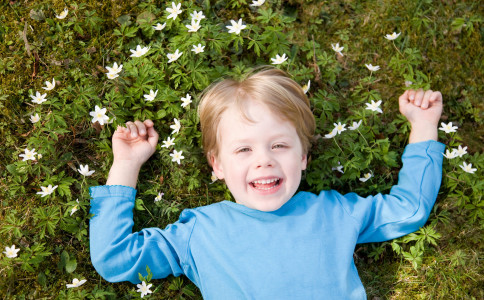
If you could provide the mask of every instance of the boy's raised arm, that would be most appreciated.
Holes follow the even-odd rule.
[[[144,122],[138,121],[126,123],[126,127],[118,127],[113,136],[112,141],[113,152],[114,158],[112,167],[111,167],[106,185],[123,185],[135,188],[136,186],[139,171],[143,163],[147,161],[154,152],[158,141],[158,134],[154,128],[154,123],[150,120],[145,120]]]
[[[399,99],[400,112],[408,119],[412,127],[409,139],[409,144],[405,149],[402,158],[403,166],[399,173],[398,184],[393,186],[389,194],[378,194],[373,196],[361,197],[354,193],[350,193],[343,196],[337,196],[340,202],[348,213],[353,216],[360,227],[357,243],[379,242],[399,237],[415,231],[425,224],[437,197],[441,182],[443,153],[445,145],[437,142],[438,124],[442,110],[442,96],[440,92],[417,90],[407,90]]]
[[[411,131],[409,139],[409,143],[415,143],[430,140],[437,140],[438,134],[438,124],[442,111],[442,95],[439,91],[426,90],[428,91],[418,90],[408,90],[399,97],[399,103],[400,111],[408,120],[411,124]]]

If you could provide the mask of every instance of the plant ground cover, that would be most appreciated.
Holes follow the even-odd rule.
[[[136,285],[128,283],[108,283],[97,274],[90,263],[88,234],[89,208],[88,186],[104,184],[112,160],[110,138],[117,125],[129,120],[151,118],[160,134],[160,146],[140,174],[135,216],[135,230],[150,226],[163,227],[175,221],[182,209],[213,203],[231,197],[223,182],[213,181],[200,145],[196,107],[199,93],[211,82],[222,76],[238,77],[253,66],[271,64],[276,55],[289,57],[278,66],[303,85],[311,81],[308,93],[317,122],[318,139],[311,150],[311,161],[300,188],[314,192],[328,188],[365,195],[387,191],[396,182],[402,151],[408,139],[409,125],[398,113],[397,97],[407,88],[431,88],[444,94],[443,123],[459,126],[455,133],[439,132],[439,138],[450,150],[468,147],[453,159],[444,158],[443,182],[437,202],[426,226],[414,234],[384,243],[358,245],[353,256],[370,299],[484,299],[483,243],[484,211],[482,170],[484,166],[483,143],[483,7],[476,1],[268,1],[258,8],[249,1],[181,1],[181,15],[168,20],[170,1],[2,1],[0,20],[0,132],[1,140],[0,163],[0,247],[6,251],[13,245],[19,249],[17,255],[2,253],[0,257],[0,294],[5,299],[121,299],[140,298]],[[150,280],[153,299],[200,299],[198,289],[184,277]],[[205,13],[198,30],[188,32],[194,10]],[[238,34],[229,32],[230,20],[240,20],[246,25]],[[340,121],[348,129],[328,139],[323,138]],[[137,44],[150,49],[140,57],[130,57]],[[380,101],[381,113],[366,109],[366,104]],[[66,288],[75,278],[87,280],[80,287]],[[184,152],[179,164],[170,157],[174,150]],[[114,63],[123,65],[120,73],[108,72]],[[89,177],[79,165],[87,165],[96,172]],[[95,113],[96,107],[106,110],[107,120]],[[477,169],[474,173],[464,172],[464,162]],[[174,146],[160,147],[169,138],[174,138]],[[393,41],[384,37],[393,32],[401,34]],[[178,59],[168,62],[176,50],[183,53]],[[181,127],[178,133],[172,133],[176,118]],[[378,65],[380,70],[370,71],[364,64]],[[56,18],[65,8],[69,9],[65,19]],[[349,126],[361,120],[359,129],[349,130]],[[191,51],[197,44],[204,48],[204,52]],[[193,102],[181,107],[188,94]],[[372,174],[368,181],[359,181],[368,173]],[[150,101],[150,90],[159,92]],[[56,84],[50,91],[45,81]],[[45,101],[35,93],[46,94]]]

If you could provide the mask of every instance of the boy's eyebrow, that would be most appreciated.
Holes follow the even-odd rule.
[[[251,142],[254,139],[251,137],[243,138],[239,139],[236,137],[228,142],[242,144]],[[289,137],[288,133],[285,130],[284,132],[276,134],[276,135],[269,137],[270,140],[276,140],[282,138]]]

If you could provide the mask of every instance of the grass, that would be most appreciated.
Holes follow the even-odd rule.
[[[392,242],[357,245],[354,257],[369,299],[484,299],[483,236],[484,221],[482,170],[484,166],[483,87],[484,8],[476,1],[313,1],[309,0],[269,1],[260,9],[250,8],[247,1],[182,1],[185,10],[181,22],[189,18],[187,10],[200,7],[208,18],[201,23],[212,27],[199,35],[207,45],[207,54],[195,68],[196,59],[182,58],[178,65],[167,65],[165,55],[176,47],[185,47],[195,37],[186,35],[184,26],[174,22],[166,33],[152,33],[149,23],[164,19],[166,3],[155,1],[78,1],[4,1],[0,5],[0,134],[2,138],[0,156],[0,248],[15,245],[22,249],[15,260],[0,256],[0,294],[5,299],[128,299],[140,297],[131,283],[109,283],[101,279],[91,265],[89,256],[87,187],[104,183],[112,159],[109,140],[113,127],[91,124],[89,114],[97,104],[109,107],[117,122],[164,111],[152,116],[161,132],[167,132],[174,116],[182,119],[183,133],[177,141],[189,155],[181,169],[171,163],[166,152],[159,150],[140,176],[139,197],[146,209],[135,211],[136,230],[150,225],[162,227],[176,220],[181,209],[208,204],[232,197],[222,183],[210,184],[210,172],[199,145],[198,121],[194,110],[181,110],[177,101],[188,90],[194,97],[212,80],[223,74],[238,75],[247,67],[269,62],[276,54],[287,53],[291,60],[283,67],[300,83],[311,79],[310,97],[318,124],[318,135],[330,132],[333,122],[354,120],[363,116],[371,126],[356,142],[347,136],[338,140],[340,149],[331,141],[318,142],[312,149],[312,162],[301,188],[313,191],[329,188],[366,194],[388,189],[396,178],[398,167],[387,164],[400,154],[408,136],[408,126],[398,115],[396,99],[404,89],[404,82],[409,76],[416,85],[442,91],[445,103],[442,121],[458,124],[458,133],[449,135],[439,132],[439,139],[450,148],[466,145],[469,153],[461,160],[445,160],[443,182],[436,206],[426,226],[440,235],[435,244],[425,242],[417,269],[401,254],[392,250]],[[153,299],[199,299],[200,295],[196,287],[185,278],[153,280]],[[252,25],[240,41],[229,35],[221,35],[229,20],[239,18]],[[48,94],[50,103],[34,106],[29,96],[55,77],[60,86]],[[383,156],[385,145],[389,144],[390,158],[366,160],[368,153],[363,151],[359,160],[349,150],[353,144],[362,145],[376,145],[370,153]],[[151,105],[136,103],[148,86],[158,86],[167,100]],[[384,116],[372,118],[357,108],[374,97],[383,99]],[[138,44],[152,45],[154,49],[149,59],[130,60],[128,51]],[[370,166],[382,175],[370,185],[362,186],[352,181]],[[124,74],[119,81],[106,81],[104,72],[115,61],[124,63]],[[43,158],[37,162],[21,162],[18,156],[27,146],[43,152]],[[331,164],[345,158],[354,159],[354,167],[345,166],[345,178],[331,172]],[[35,193],[48,183],[60,185],[54,197],[41,198]],[[93,177],[81,178],[76,170],[82,162],[97,170]],[[479,170],[473,175],[463,173],[458,165],[463,161],[471,162]],[[65,289],[73,278],[86,278],[89,282],[77,289]],[[408,252],[417,241],[399,239],[395,242]],[[151,201],[161,189],[167,200],[155,206]],[[344,46],[343,57],[336,55],[331,48],[332,42]],[[41,113],[41,122],[33,126],[29,119],[33,112]],[[364,63],[382,66],[380,70],[370,75]],[[77,197],[80,201],[80,210],[73,217],[69,215]],[[395,31],[402,34],[393,43],[383,37]],[[66,6],[70,14],[63,21],[55,18]]]

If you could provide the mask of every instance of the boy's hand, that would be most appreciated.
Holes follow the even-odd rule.
[[[112,138],[114,160],[107,180],[106,185],[122,185],[134,187],[135,189],[140,168],[149,158],[155,151],[158,139],[158,134],[154,129],[152,120],[146,120],[143,122],[138,121],[132,122],[127,122],[125,127],[118,127]]]
[[[140,166],[149,159],[149,158],[155,151],[158,140],[158,134],[153,127],[154,123],[150,120],[146,120],[143,122],[139,121],[129,122],[126,123],[126,127],[118,127],[112,138],[114,161],[130,161]]]
[[[433,140],[437,140],[437,129],[443,106],[442,95],[440,92],[430,90],[424,91],[420,89],[418,90],[407,90],[404,94],[399,97],[399,103],[400,111],[408,120],[411,123],[412,129],[410,136],[410,143],[414,143],[431,139]]]

